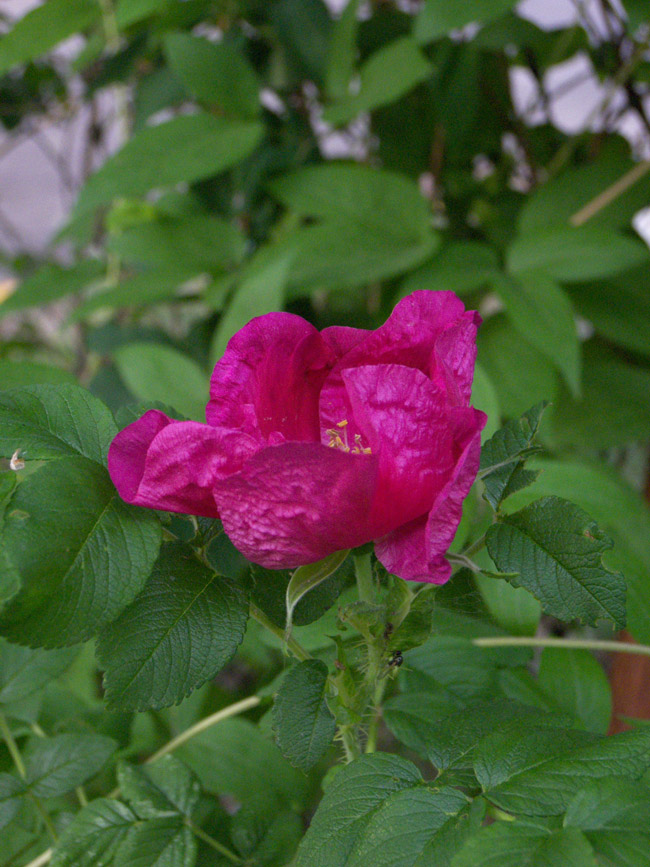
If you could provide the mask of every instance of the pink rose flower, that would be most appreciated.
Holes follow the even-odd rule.
[[[469,406],[476,350],[477,313],[467,311],[454,293],[419,291],[399,302],[387,322],[375,331],[335,326],[319,332],[303,318],[287,313],[272,313],[252,320],[231,339],[212,376],[206,423],[173,420],[153,409],[118,434],[108,454],[109,473],[126,502],[158,509],[220,518],[231,541],[250,560],[270,568],[292,568],[321,559],[335,551],[374,541],[376,554],[388,571],[408,580],[444,583],[452,570],[444,555],[456,532],[465,498],[477,474],[485,414]]]

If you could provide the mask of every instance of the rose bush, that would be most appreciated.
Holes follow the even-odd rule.
[[[231,339],[212,376],[206,423],[174,420],[154,409],[118,434],[109,451],[109,472],[120,493],[127,502],[158,509],[220,518],[230,539],[248,559],[271,568],[291,568],[320,559],[333,552],[374,541],[377,556],[389,571],[407,580],[444,583],[451,573],[445,554],[457,528],[464,500],[475,478],[479,464],[480,434],[487,416],[469,406],[475,358],[478,314],[467,311],[454,293],[420,291],[400,301],[385,324],[373,332],[349,327],[329,327],[320,332],[296,314],[272,313],[252,320]]]

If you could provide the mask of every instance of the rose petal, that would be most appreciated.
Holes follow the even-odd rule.
[[[172,420],[158,410],[151,410],[116,436],[109,449],[108,462],[109,473],[121,496],[127,502],[156,509],[212,517],[219,516],[213,493],[215,482],[233,472],[238,472],[244,461],[256,451],[257,445],[251,438],[237,432],[225,431],[192,421],[182,422]]]
[[[431,349],[439,335],[462,318],[465,313],[464,305],[453,292],[420,290],[399,301],[387,321],[376,330],[371,332],[341,359],[340,365],[346,367],[359,366],[365,364],[393,363],[417,368],[426,373],[430,373]]]
[[[367,330],[344,326],[331,326],[321,330],[321,336],[334,353],[337,359],[340,359],[365,339],[371,332]]]
[[[211,398],[206,411],[208,423],[213,426],[237,429],[255,437],[262,446],[272,434],[281,434],[285,439],[315,441],[320,439],[318,404],[321,387],[335,361],[334,353],[322,339],[318,331],[303,318],[288,313],[272,313],[253,319],[231,339],[222,358],[215,367],[211,381]]]
[[[447,408],[431,381],[417,369],[392,364],[375,366],[366,366],[344,370],[342,375],[351,406],[350,436],[359,428],[362,446],[367,443],[379,460],[379,477],[370,519],[378,536],[429,511],[436,495],[446,483],[454,468],[455,456]]]
[[[377,459],[372,456],[347,454],[318,444],[287,443],[265,448],[248,461],[241,472],[217,484],[216,499],[226,532],[237,548],[250,560],[270,568],[291,568],[321,559],[334,551],[357,546],[373,539],[369,516],[377,474]]]
[[[436,340],[430,363],[432,380],[447,393],[448,402],[455,406],[467,406],[470,401],[477,349],[476,344],[477,329],[482,321],[477,313],[468,311],[454,324],[441,333]]]
[[[320,398],[321,435],[323,443],[328,441],[325,432],[346,417],[349,407],[342,376],[343,370],[366,365],[396,364],[417,369],[429,376],[441,393],[446,394],[453,384],[447,381],[447,373],[454,369],[454,362],[449,357],[452,349],[445,340],[440,345],[440,360],[436,361],[435,350],[436,342],[445,331],[461,323],[467,315],[463,303],[451,292],[432,292],[421,290],[399,301],[384,325],[374,331],[367,331],[360,340],[358,334],[348,336],[346,346],[351,347],[340,359],[325,381]],[[464,382],[459,384],[460,394],[465,392]]]
[[[454,470],[447,483],[440,491],[428,515],[401,527],[376,542],[375,551],[378,558],[389,571],[405,579],[440,584],[445,583],[451,575],[451,567],[445,555],[456,533],[462,514],[462,505],[476,477],[480,459],[480,433],[487,420],[486,414],[470,408],[454,411],[452,422],[457,437],[456,442],[460,450]]]

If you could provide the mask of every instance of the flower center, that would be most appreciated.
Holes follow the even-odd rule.
[[[371,448],[367,447],[363,447],[360,433],[354,436],[354,443],[351,447],[348,440],[348,434],[347,429],[348,421],[345,419],[337,423],[336,428],[326,430],[329,440],[328,447],[335,448],[347,453],[358,454],[372,454]]]

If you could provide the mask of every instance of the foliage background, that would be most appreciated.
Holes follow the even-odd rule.
[[[70,218],[43,257],[12,248],[3,258],[19,285],[2,284],[0,389],[34,385],[80,383],[116,413],[119,426],[135,417],[134,405],[160,401],[189,418],[203,418],[209,373],[231,335],[254,315],[286,308],[323,327],[336,322],[376,328],[400,298],[416,289],[452,289],[484,316],[473,402],[491,417],[486,436],[539,401],[551,400],[539,433],[547,453],[534,461],[543,471],[532,486],[514,495],[503,507],[511,512],[546,494],[563,496],[583,507],[615,541],[606,563],[624,572],[628,585],[628,628],[637,641],[650,644],[650,516],[641,496],[647,472],[650,413],[650,251],[633,227],[634,214],[650,204],[649,26],[643,1],[575,3],[575,23],[546,31],[523,18],[510,0],[349,3],[338,18],[319,0],[48,0],[0,39],[0,120],[10,137],[81,109],[88,119],[83,181]],[[16,694],[0,695],[16,738],[88,732],[115,739],[126,758],[142,757],[211,712],[253,692],[271,696],[284,669],[279,642],[251,626],[231,666],[176,708],[132,712],[169,702],[136,691],[106,712],[92,646],[30,658],[30,666],[46,672]],[[287,863],[318,798],[327,760],[307,777],[289,767],[268,737],[271,719],[260,712],[249,721],[233,720],[178,754],[203,775],[205,823],[257,864]],[[107,579],[89,622],[70,608],[10,609],[0,623],[8,639],[55,647],[84,640],[122,613],[146,578],[155,552],[155,528],[142,516],[126,535],[128,570],[143,579],[135,589]],[[471,632],[463,616],[516,635],[531,635],[540,627],[540,603],[500,579],[462,575],[440,597],[448,614],[435,628],[449,641]],[[89,429],[69,449],[65,474],[51,462],[47,490],[60,498],[93,477],[98,511],[112,500],[97,464],[115,423],[92,403],[72,411]],[[610,696],[603,672],[578,654],[572,664],[589,697],[561,694],[565,663],[546,651],[539,678],[555,706],[574,710],[592,731],[607,730]],[[602,84],[602,98],[584,131],[571,134],[556,125],[552,80],[560,65],[578,56]],[[0,846],[6,864],[25,864],[48,844],[47,832],[29,817],[17,819]],[[41,531],[18,541],[54,561],[65,554],[54,544],[69,516],[46,509]],[[219,591],[235,598],[246,566],[219,536],[210,541],[213,561],[232,583]],[[336,613],[295,630],[308,650],[323,650]],[[105,664],[128,635],[128,620],[101,633],[97,658]],[[472,497],[456,545],[460,548],[484,518],[479,497]],[[513,80],[524,75],[533,93],[526,117],[513,104]],[[168,829],[179,859],[190,858],[185,826],[177,816]],[[36,391],[25,414],[64,417]],[[221,631],[236,636],[219,651],[228,660],[244,629],[235,616]],[[6,642],[0,668],[13,673],[27,662]],[[71,816],[66,787],[52,809],[61,828]],[[302,620],[328,609],[348,579],[341,580]],[[105,111],[116,109],[120,142],[106,139]],[[214,795],[232,797],[245,807],[233,818]],[[4,460],[0,492],[13,495],[13,474]],[[166,530],[188,540],[197,529],[179,521]],[[633,145],[618,133],[622,118],[637,131]],[[1,598],[10,597],[12,575],[5,560]],[[105,795],[112,784],[106,771],[91,792]],[[111,504],[113,529],[127,519]],[[4,425],[16,407],[3,398]],[[541,630],[567,629],[546,617]]]

